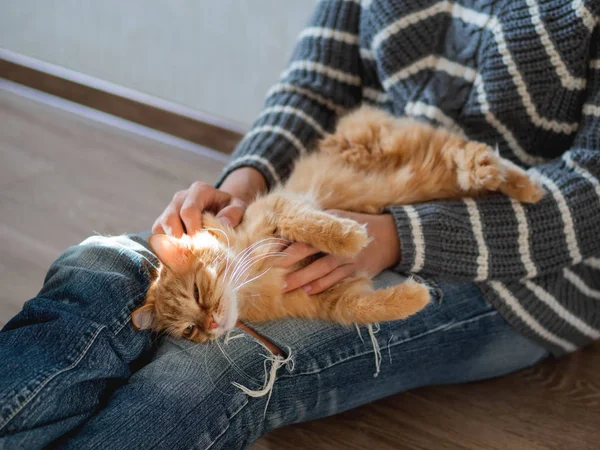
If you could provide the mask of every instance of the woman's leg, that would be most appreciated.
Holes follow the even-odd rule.
[[[425,310],[406,320],[382,324],[374,336],[380,349],[381,359],[377,361],[368,328],[355,329],[319,321],[301,320],[282,320],[252,326],[284,351],[287,363],[280,362],[257,340],[242,332],[236,332],[228,343],[197,344],[169,339],[162,343],[152,362],[133,375],[127,384],[117,390],[105,408],[62,444],[73,449],[167,448],[232,449],[248,447],[265,432],[285,425],[331,415],[398,392],[425,385],[464,382],[503,375],[531,365],[546,357],[547,352],[514,332],[509,326],[484,300],[476,286],[466,283],[440,283],[433,302]],[[380,286],[398,283],[403,279],[392,272],[384,272],[377,280]],[[254,397],[242,392],[241,386],[265,395]],[[276,379],[269,392],[272,369],[278,367]]]
[[[153,268],[157,261],[142,238],[125,236],[109,237],[97,236],[69,249],[51,266],[42,289],[37,296],[25,304],[22,311],[9,322],[0,333],[0,448],[38,448],[44,446],[81,424],[102,406],[104,399],[131,375],[131,363],[152,345],[148,332],[134,332],[130,322],[130,312],[143,301]]]

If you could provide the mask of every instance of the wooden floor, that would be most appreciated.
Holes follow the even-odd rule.
[[[214,181],[224,163],[97,123],[0,90],[0,325],[4,324],[39,289],[48,266],[64,248],[80,241],[94,232],[112,234],[149,229],[154,219],[176,190],[186,187],[194,180]],[[331,418],[281,429],[260,440],[254,449],[378,449],[599,449],[600,442],[600,346],[596,345],[562,360],[547,362],[535,368],[499,379],[459,386],[432,387],[398,395]]]

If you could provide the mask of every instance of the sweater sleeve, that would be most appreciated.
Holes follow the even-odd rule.
[[[263,109],[253,126],[236,148],[231,161],[222,174],[217,184],[218,187],[227,175],[237,168],[248,166],[258,169],[264,176],[270,188],[288,177],[295,159],[301,154],[310,150],[311,145],[326,131],[333,129],[338,115],[360,103],[362,96],[361,67],[359,49],[358,27],[360,14],[360,3],[340,0],[327,0],[319,2],[308,25],[299,36],[290,62],[281,75],[280,82],[271,88],[267,95]]]
[[[550,273],[578,263],[587,258],[600,256],[600,63],[594,58],[590,64],[587,95],[583,105],[579,130],[570,149],[559,158],[533,167],[530,172],[539,176],[547,192],[545,197],[535,205],[522,204],[500,195],[491,195],[477,199],[467,199],[460,201],[442,201],[388,208],[395,218],[402,246],[402,259],[396,269],[401,272],[421,273],[426,276],[434,276],[481,281],[486,280],[506,281],[532,278]]]

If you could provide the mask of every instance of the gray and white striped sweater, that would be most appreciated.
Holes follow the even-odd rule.
[[[242,166],[256,167],[272,186],[289,176],[295,157],[307,151],[323,131],[332,129],[339,114],[368,101],[400,116],[416,116],[459,130],[470,138],[498,146],[503,156],[539,174],[549,194],[537,205],[524,205],[499,195],[461,201],[440,201],[388,208],[395,218],[402,245],[402,259],[395,270],[420,274],[425,277],[476,281],[486,297],[513,327],[559,356],[600,338],[600,1],[520,0],[490,1],[380,0],[323,0],[317,6],[309,25],[300,35],[291,60],[278,83],[268,92],[265,106],[251,131],[244,137],[222,177]]]

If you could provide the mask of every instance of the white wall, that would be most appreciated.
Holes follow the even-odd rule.
[[[277,79],[288,58],[296,36],[306,22],[317,0],[0,0],[0,47],[105,80],[246,125],[250,124],[257,115],[267,90]]]

